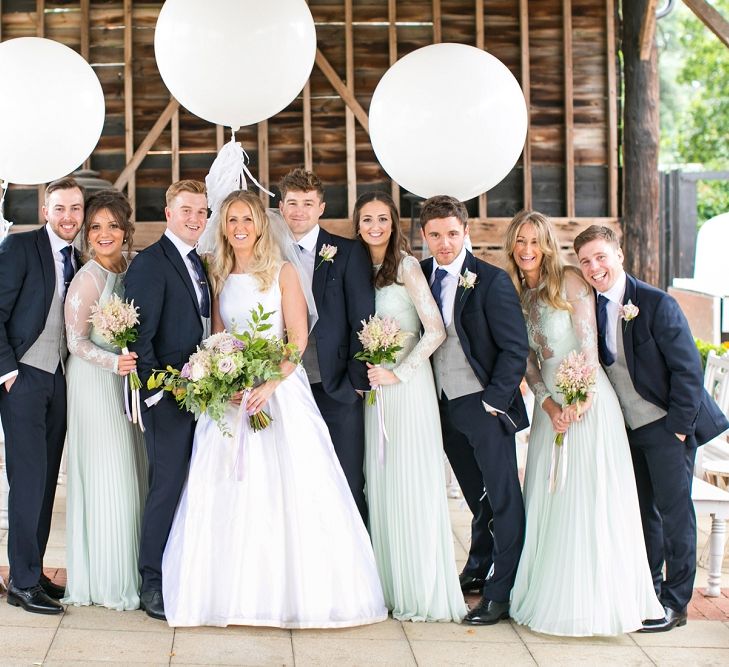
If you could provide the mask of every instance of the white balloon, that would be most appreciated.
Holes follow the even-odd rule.
[[[468,45],[448,43],[440,43],[418,49],[399,60],[382,77],[372,97],[369,114],[370,139],[377,158],[385,171],[404,188],[422,197],[447,194],[464,201],[485,192],[500,182],[514,166],[523,148],[527,127],[527,109],[520,86],[506,66],[489,53]]]
[[[103,128],[105,109],[104,95],[96,74],[84,58],[63,44],[45,38],[25,37],[8,40],[0,44],[0,172],[0,178],[9,182],[28,185],[41,184],[65,176],[82,164],[95,148]]]
[[[167,0],[160,11],[155,34],[155,55],[160,73],[171,94],[189,111],[208,121],[235,129],[267,119],[285,108],[302,90],[312,70],[316,49],[316,32],[311,12],[304,0]]]

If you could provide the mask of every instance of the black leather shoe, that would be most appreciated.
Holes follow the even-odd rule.
[[[44,592],[51,598],[55,600],[59,600],[65,596],[65,588],[54,583],[50,578],[45,575],[41,575],[39,583]]]
[[[685,607],[682,611],[677,611],[669,607],[665,607],[665,617],[661,619],[650,619],[643,622],[643,626],[638,632],[649,633],[666,632],[671,630],[675,627],[681,627],[686,625],[687,621],[687,610]]]
[[[148,616],[160,620],[166,621],[163,598],[161,591],[146,591],[141,594],[140,603],[140,608],[147,613]]]
[[[466,593],[471,592],[482,593],[485,582],[485,577],[480,577],[465,573],[460,573],[459,579],[462,592]]]
[[[482,597],[477,606],[470,610],[462,622],[469,625],[490,625],[498,623],[500,620],[509,618],[509,610],[510,606],[509,602],[495,602]]]
[[[7,603],[13,606],[22,608],[26,611],[33,613],[46,614],[56,614],[64,612],[63,606],[48,596],[40,585],[22,589],[14,586],[12,580],[8,586]]]

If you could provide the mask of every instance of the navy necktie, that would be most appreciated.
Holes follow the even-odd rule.
[[[598,351],[600,360],[604,366],[611,366],[615,361],[615,355],[609,350],[607,343],[607,324],[608,320],[607,307],[609,301],[604,295],[598,295],[597,312],[598,340]]]
[[[63,257],[63,269],[64,291],[64,300],[70,284],[74,276],[75,272],[72,260],[72,253],[73,251],[72,246],[66,246],[60,250]]]
[[[192,249],[187,255],[192,263],[198,278],[198,284],[201,290],[201,300],[200,307],[201,315],[206,318],[210,317],[210,302],[206,276],[201,260],[195,249]]]
[[[434,278],[431,287],[431,292],[444,320],[442,297],[442,280],[449,274],[446,270],[439,267],[436,269]]]

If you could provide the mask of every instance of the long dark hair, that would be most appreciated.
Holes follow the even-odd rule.
[[[372,191],[362,194],[356,201],[353,212],[353,221],[356,234],[369,253],[368,245],[361,239],[360,228],[361,209],[367,204],[374,201],[382,202],[388,207],[392,222],[391,234],[382,264],[374,278],[374,287],[381,288],[395,283],[400,284],[397,279],[398,269],[403,256],[411,254],[408,241],[402,232],[399,215],[395,203],[389,194],[379,191]]]

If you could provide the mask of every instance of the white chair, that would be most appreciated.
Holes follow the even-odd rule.
[[[696,460],[695,475],[725,489],[729,478],[729,442],[727,432],[716,437],[698,450]],[[720,408],[725,414],[729,415],[729,354],[720,357],[713,351],[709,351],[704,378],[704,386],[709,394],[715,399]]]
[[[8,499],[9,487],[6,474],[5,465],[5,450],[4,435],[2,430],[2,426],[0,423],[0,530],[8,529]]]

